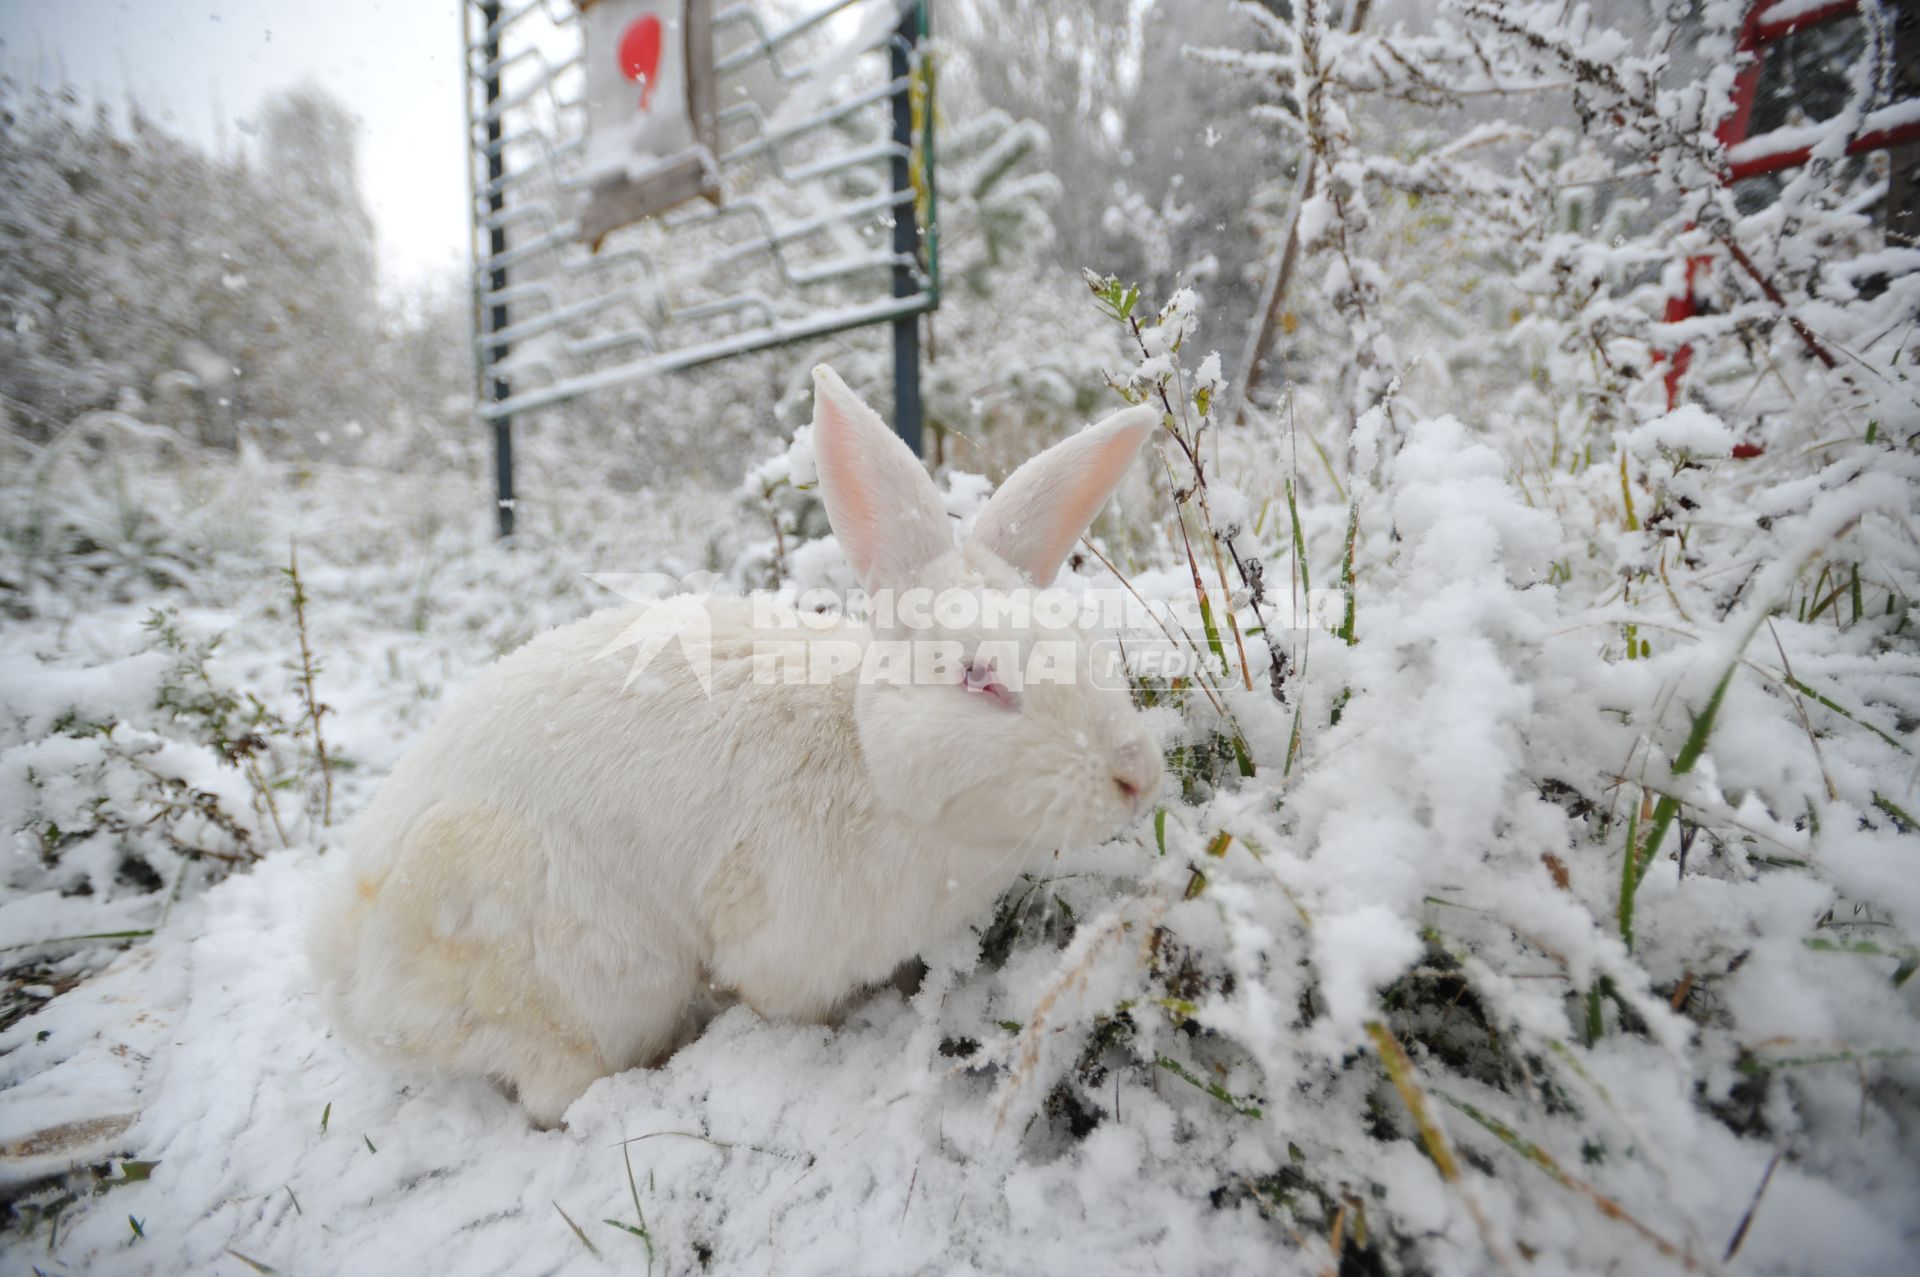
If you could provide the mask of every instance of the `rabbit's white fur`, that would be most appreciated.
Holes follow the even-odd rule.
[[[714,997],[737,997],[767,1016],[824,1019],[841,999],[977,916],[1029,860],[1062,844],[1098,840],[1146,809],[1160,785],[1160,756],[1123,690],[1095,685],[1083,636],[1074,648],[1079,678],[1022,686],[1013,708],[949,684],[879,684],[848,671],[823,684],[755,678],[755,643],[836,640],[862,651],[877,635],[864,625],[758,628],[751,601],[687,599],[605,612],[542,636],[496,664],[454,701],[394,770],[354,828],[348,852],[323,884],[308,945],[333,1020],[351,1040],[391,1059],[495,1078],[512,1086],[537,1123],[552,1124],[595,1078],[660,1059],[696,1028]],[[1129,409],[1053,448],[1011,476],[960,549],[920,462],[825,367],[816,371],[815,438],[829,520],[867,588],[922,586],[991,595],[1045,584],[1158,421],[1149,409]],[[614,647],[709,632],[705,688],[680,643],[669,640],[637,679]],[[924,636],[975,644],[984,632],[947,630]]]

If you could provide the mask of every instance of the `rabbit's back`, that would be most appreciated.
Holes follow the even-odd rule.
[[[336,1022],[362,1043],[388,1055],[512,1079],[539,1118],[538,1079],[555,1077],[555,1096],[576,1094],[595,1077],[658,1056],[686,1032],[700,993],[717,977],[766,1010],[805,1013],[845,991],[845,971],[806,962],[825,911],[887,903],[835,900],[833,865],[874,821],[852,728],[851,687],[769,684],[753,655],[770,635],[754,630],[752,608],[742,601],[687,601],[702,611],[656,606],[608,611],[543,636],[498,662],[454,701],[392,773],[353,829],[345,866],[332,874],[317,908],[310,948]]]

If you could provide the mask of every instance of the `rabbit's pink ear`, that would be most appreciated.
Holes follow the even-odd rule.
[[[1023,464],[997,489],[978,519],[968,539],[1024,571],[1039,587],[1050,585],[1073,546],[1125,475],[1144,442],[1160,424],[1160,410],[1142,405],[1125,409],[1050,448]]]
[[[922,464],[871,408],[860,401],[831,368],[823,364],[814,368],[813,440],[824,504],[837,541],[865,590],[905,589],[921,567],[954,548],[953,534],[939,495]]]

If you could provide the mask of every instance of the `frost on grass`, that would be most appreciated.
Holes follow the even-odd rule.
[[[911,999],[888,989],[857,1000],[837,1030],[768,1024],[737,1008],[667,1066],[598,1083],[559,1132],[537,1133],[486,1087],[382,1073],[342,1053],[319,1020],[297,945],[320,830],[259,836],[263,862],[211,889],[187,891],[151,940],[0,1036],[14,1145],[50,1126],[125,1116],[127,1127],[88,1147],[103,1168],[20,1199],[14,1215],[71,1263],[111,1264],[132,1245],[125,1215],[170,1238],[141,1261],[189,1272],[233,1250],[275,1267],[338,1266],[376,1246],[394,1262],[469,1267],[535,1251],[584,1270],[597,1263],[553,1209],[556,1202],[604,1255],[644,1261],[637,1219],[667,1270],[756,1266],[898,1270],[963,1261],[983,1271],[1046,1271],[1099,1254],[1138,1267],[1325,1267],[1335,1248],[1409,1271],[1479,1271],[1493,1254],[1548,1256],[1568,1268],[1707,1266],[1725,1246],[1776,1151],[1787,1149],[1741,1249],[1776,1269],[1896,1263],[1912,1189],[1909,1002],[1912,834],[1892,812],[1911,769],[1902,735],[1913,657],[1880,607],[1835,627],[1802,561],[1896,529],[1914,476],[1885,451],[1850,464],[1743,493],[1747,534],[1701,532],[1677,595],[1698,627],[1682,639],[1562,580],[1579,544],[1567,514],[1619,484],[1599,465],[1561,486],[1558,515],[1530,499],[1491,440],[1459,420],[1406,420],[1367,481],[1355,539],[1358,610],[1351,644],[1329,626],[1241,634],[1255,668],[1285,651],[1282,691],[1242,678],[1224,604],[1201,684],[1147,688],[1176,766],[1162,813],[1104,848],[1067,852],[941,953]],[[416,586],[411,570],[372,562],[310,569],[347,754],[421,725],[381,702],[434,671],[458,683],[492,650],[458,600],[517,588],[526,564],[475,540],[457,554],[428,634],[360,627]],[[123,656],[9,681],[15,751],[108,750],[116,732],[180,730],[150,705],[178,662],[127,609]],[[1239,527],[1225,568],[1242,630],[1257,628],[1243,567],[1267,559],[1263,611],[1280,616],[1294,534],[1283,503],[1246,511],[1221,497]],[[1650,446],[1628,452],[1649,511],[1675,481],[1732,466],[1700,423],[1651,421]],[[1674,773],[1748,612],[1726,565],[1760,554],[1754,589],[1783,590],[1766,642],[1745,645],[1699,762]],[[257,653],[289,651],[285,616],[234,596],[229,669],[261,677]],[[1635,886],[1631,950],[1621,933],[1622,864],[1670,793],[1682,812]],[[1346,510],[1302,510],[1312,578],[1339,580]],[[244,813],[248,794],[204,744],[172,746]],[[1186,569],[1138,573],[1135,587],[1167,599],[1193,588]],[[59,881],[103,882],[94,910],[122,897],[84,856]],[[1259,457],[1228,454],[1219,467],[1260,491]],[[601,600],[569,594],[552,603],[554,619]],[[92,773],[78,765],[45,772],[69,788]],[[1211,428],[1188,395],[1179,429]],[[75,724],[127,718],[98,736]]]
[[[1920,723],[1912,316],[1920,291],[1872,226],[1873,169],[1810,166],[1755,212],[1720,188],[1713,140],[1740,5],[1707,4],[1699,28],[1624,35],[1555,3],[1451,6],[1426,30],[1349,31],[1307,2],[1249,18],[1258,46],[1195,56],[1284,89],[1258,113],[1307,147],[1314,192],[1303,209],[1282,377],[1241,414],[1196,289],[1155,297],[1096,273],[1077,297],[1031,287],[1007,310],[955,303],[949,420],[1003,429],[1016,385],[1060,431],[1129,399],[1165,412],[1149,473],[1061,581],[1070,590],[1127,582],[1129,648],[1166,640],[1199,656],[1192,678],[1135,677],[1170,764],[1159,811],[1104,847],[1066,850],[928,963],[916,990],[862,994],[835,1029],[765,1023],[737,1007],[662,1068],[605,1079],[546,1134],[485,1086],[378,1072],[328,1038],[297,952],[308,882],[339,833],[304,817],[313,774],[300,723],[281,564],[297,534],[346,814],[452,688],[537,631],[610,602],[588,570],[718,571],[737,587],[792,590],[846,579],[817,507],[807,440],[777,451],[731,494],[613,496],[588,484],[509,553],[486,543],[477,483],[295,475],[261,458],[131,466],[107,485],[47,454],[5,507],[4,796],[14,853],[0,915],[14,936],[151,929],[104,973],[102,948],[15,953],[22,1018],[0,1032],[1,1138],[17,1240],[73,1268],[202,1271],[236,1253],[283,1271],[392,1268],[716,1271],[1246,1271],[1891,1272],[1910,1266],[1920,1185],[1915,723]],[[975,211],[1032,217],[1044,183],[1007,184],[1041,148],[1032,129],[995,117],[968,138]],[[256,730],[278,742],[282,829],[221,746]],[[1688,253],[1711,309],[1678,325],[1660,317]],[[1867,119],[1874,57],[1862,54],[1850,111],[1815,142],[1836,158],[1845,119]],[[964,522],[987,489],[964,465],[944,475],[949,514]],[[176,608],[174,647],[141,626],[156,606]],[[176,796],[175,782],[216,797],[231,827]],[[1565,107],[1487,114],[1502,92]],[[1692,367],[1670,407],[1664,379],[1684,346]],[[1177,603],[1190,624],[1161,630],[1146,604]]]

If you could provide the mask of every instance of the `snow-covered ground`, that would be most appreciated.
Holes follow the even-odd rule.
[[[918,1010],[890,989],[856,1006],[840,1030],[771,1025],[735,1008],[663,1068],[605,1079],[572,1109],[565,1131],[536,1132],[503,1096],[481,1084],[388,1077],[353,1060],[326,1034],[300,951],[303,903],[317,859],[288,851],[217,889],[165,935],[14,1032],[24,1038],[49,1028],[47,1041],[17,1049],[14,1070],[47,1069],[11,1092],[12,1122],[138,1114],[136,1124],[109,1140],[157,1163],[146,1182],[112,1190],[67,1219],[49,1257],[98,1271],[221,1272],[228,1250],[281,1271],[440,1271],[465,1273],[640,1270],[651,1252],[663,1272],[1059,1271],[1081,1261],[1094,1234],[1144,1268],[1224,1267],[1256,1259],[1271,1241],[1254,1212],[1215,1213],[1206,1199],[1233,1144],[1224,1131],[1199,1140],[1181,1137],[1180,1098],[1131,1083],[1116,1094],[1123,1114],[1072,1150],[1037,1159],[1013,1129],[996,1131],[992,1079],[943,1054],[939,991],[927,988]]]
[[[1911,759],[1920,659],[1873,611],[1805,618],[1806,566],[1847,537],[1869,537],[1894,581],[1911,572],[1912,456],[1867,446],[1789,475],[1734,459],[1728,431],[1691,408],[1620,440],[1644,502],[1679,488],[1695,502],[1693,556],[1650,595],[1616,598],[1595,541],[1638,547],[1599,511],[1622,482],[1609,466],[1521,481],[1492,442],[1455,420],[1363,421],[1356,535],[1353,644],[1324,628],[1282,628],[1294,533],[1274,436],[1229,445],[1214,470],[1216,516],[1269,563],[1265,634],[1244,595],[1211,693],[1152,711],[1173,765],[1158,814],[1103,847],[1070,851],[937,952],[917,990],[861,994],[836,1028],[769,1023],[735,1007],[663,1067],[603,1079],[549,1132],[485,1084],[388,1072],[345,1051],[321,1016],[301,950],[309,889],[373,786],[446,694],[533,633],[612,601],[586,571],[760,570],[769,550],[749,497],[586,493],[510,551],[487,542],[481,492],[460,480],[286,471],[266,463],[42,453],[22,497],[100,535],[142,510],[148,535],[86,561],[16,555],[16,621],[0,639],[0,786],[14,843],[0,925],[24,1015],[0,1033],[0,1160],[16,1214],[0,1246],[43,1271],[158,1271],[740,1272],[1365,1271],[1902,1271],[1920,1225],[1913,918],[1920,915]],[[1144,595],[1170,599],[1192,586],[1172,530],[1140,492],[1102,541]],[[277,716],[252,754],[210,748],[191,653],[217,633],[202,687],[254,690]],[[331,827],[301,717],[299,641],[283,562],[295,538],[335,784]],[[1312,577],[1339,581],[1347,503],[1298,507]],[[1623,848],[1645,848],[1666,794],[1682,811],[1621,911]],[[792,579],[837,570],[825,541],[783,546]],[[805,474],[801,455],[761,468],[755,492]],[[1288,654],[1284,702],[1264,685],[1270,641]],[[280,797],[270,813],[244,779],[252,756]],[[154,933],[131,941],[43,943],[125,929]],[[983,484],[954,480],[955,507],[977,506]],[[144,624],[153,606],[172,607],[171,638]],[[1702,714],[1711,717],[1704,753],[1686,744]],[[214,795],[222,823],[181,793]],[[1090,559],[1072,582],[1104,583]]]

